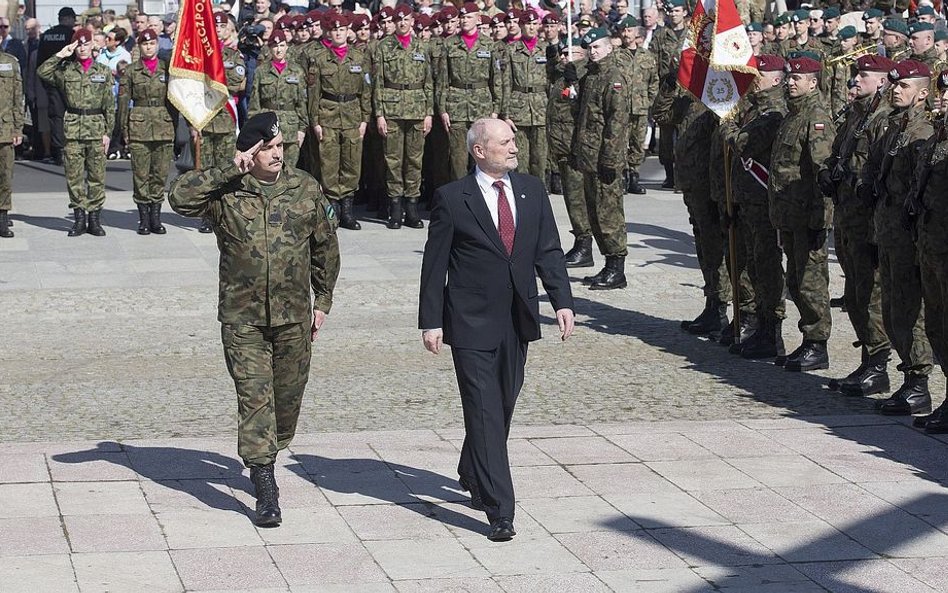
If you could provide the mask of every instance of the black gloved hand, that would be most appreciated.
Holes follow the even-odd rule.
[[[575,63],[573,62],[568,62],[564,67],[564,80],[569,84],[573,84],[579,81],[579,78]]]
[[[822,249],[827,241],[828,229],[822,229],[818,230],[809,230],[809,251],[818,251]]]
[[[856,188],[857,197],[864,203],[868,205],[874,204],[875,200],[875,194],[874,189],[871,183],[864,182],[857,185]]]
[[[607,185],[611,184],[616,181],[617,175],[617,171],[612,168],[599,166],[598,173],[601,182]]]
[[[832,173],[827,169],[821,169],[818,174],[817,180],[821,191],[824,196],[835,197],[836,191],[836,185],[832,179]]]

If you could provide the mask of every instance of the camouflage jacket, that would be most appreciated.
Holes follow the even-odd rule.
[[[638,116],[647,116],[658,93],[659,80],[657,63],[653,54],[644,49],[631,50],[622,47],[619,51],[624,63],[628,69],[628,76],[631,86],[631,114]]]
[[[380,116],[395,120],[421,120],[434,114],[434,85],[431,58],[427,45],[420,39],[413,35],[407,48],[403,47],[394,35],[380,41],[374,55],[375,66],[373,92],[373,105],[375,117]]]
[[[920,253],[937,254],[948,254],[948,234],[944,233],[948,225],[948,137],[944,132],[944,120],[937,123],[936,134],[926,141],[922,149],[920,158],[915,172],[912,191],[915,191],[921,175],[926,168],[928,177],[921,195],[922,212],[918,224],[917,247]]]
[[[547,102],[548,82],[547,66],[548,60],[545,41],[538,39],[532,52],[528,48],[521,39],[508,45],[501,59],[505,66],[501,73],[501,105],[499,114],[501,118],[508,118],[519,126],[544,126]]]
[[[904,109],[894,109],[889,115],[887,128],[880,141],[873,146],[871,156],[864,170],[866,175],[875,170],[877,178],[884,176],[884,192],[877,197],[874,214],[875,243],[882,247],[905,244],[912,241],[911,233],[902,226],[903,204],[911,188],[916,165],[922,159],[921,152],[923,145],[933,135],[933,127],[923,106]],[[885,155],[888,151],[891,156],[891,164],[886,172]]]
[[[501,109],[501,90],[499,57],[493,41],[480,35],[469,51],[459,34],[442,41],[441,56],[438,60],[437,80],[435,88],[435,100],[439,114],[447,113],[452,121],[471,122],[491,114],[499,114]]]
[[[766,204],[768,199],[767,185],[762,185],[745,167],[745,162],[749,167],[751,159],[766,169],[770,169],[772,147],[778,130],[787,112],[783,85],[745,95],[743,109],[739,116],[721,124],[726,138],[733,150],[732,163],[732,180],[734,202],[743,203]]]
[[[23,135],[24,116],[24,107],[23,88],[19,62],[16,58],[0,51],[0,144],[10,144],[15,136],[18,137]]]
[[[822,57],[825,55],[826,49],[824,45],[818,38],[812,37],[808,37],[807,41],[801,45],[796,38],[789,38],[779,43],[779,55],[786,58],[793,52],[810,51],[816,53]]]
[[[254,77],[253,88],[249,103],[249,115],[252,116],[261,111],[274,111],[277,115],[282,134],[286,143],[296,143],[298,132],[306,130],[309,126],[309,120],[305,71],[296,63],[288,62],[281,73],[273,66],[272,61],[258,64]]]
[[[115,119],[115,100],[113,94],[113,79],[109,67],[100,63],[93,62],[88,70],[84,72],[81,65],[72,58],[59,59],[55,54],[38,68],[37,73],[41,80],[59,89],[63,94],[65,103],[64,128],[66,140],[102,141],[103,136],[111,135]]]
[[[184,173],[172,185],[168,200],[175,211],[188,217],[204,217],[210,221],[216,235],[220,252],[219,275],[219,321],[223,323],[240,323],[271,327],[285,324],[307,322],[311,319],[311,290],[315,297],[314,308],[327,313],[331,310],[333,293],[340,266],[335,213],[315,180],[305,172],[287,166],[276,183],[270,186],[259,183],[253,176],[241,174],[234,165]]]
[[[174,131],[173,108],[167,100],[168,62],[160,60],[153,74],[142,61],[138,60],[126,68],[119,81],[118,110],[118,117],[123,136],[132,142],[150,142],[155,141],[168,142],[174,140]]]
[[[773,143],[768,187],[770,220],[778,230],[807,228],[813,230],[830,228],[832,220],[832,201],[822,195],[816,180],[820,166],[831,154],[834,131],[833,123],[819,91],[815,90],[805,96],[788,99],[788,114],[779,127]]]
[[[824,75],[826,78],[824,85],[828,96],[830,109],[831,114],[838,114],[847,104],[849,90],[848,83],[851,78],[850,64],[844,61],[834,65],[828,69]]]
[[[678,134],[674,149],[676,166],[676,186],[684,192],[709,191],[709,155],[713,132],[716,127],[716,116],[699,101],[690,99],[683,118],[677,127]]]
[[[246,85],[246,68],[243,56],[235,49],[224,46],[222,56],[223,63],[229,93],[234,96],[244,92]],[[227,109],[221,109],[201,132],[216,134],[233,134],[236,128],[232,117]]]
[[[936,48],[933,47],[920,54],[911,53],[910,59],[925,63],[932,71],[936,77],[939,72],[935,69],[936,65],[939,61],[939,56]]]
[[[312,84],[309,90],[309,118],[311,124],[336,129],[349,129],[358,127],[362,122],[368,122],[371,114],[371,85],[370,62],[366,53],[350,46],[341,62],[331,50],[323,46],[314,52],[310,65],[310,78]]]
[[[575,122],[579,111],[578,88],[574,88],[572,93],[566,88],[563,73],[565,65],[558,62],[548,68],[550,79],[546,121],[548,146],[552,157],[557,158],[567,157],[571,154]],[[586,68],[586,60],[575,61],[578,76],[582,78],[585,74]]]
[[[597,172],[600,167],[620,171],[625,168],[627,156],[629,132],[629,104],[630,84],[614,53],[610,53],[598,62],[588,62],[587,71],[579,83],[579,109],[574,130],[573,147],[577,169],[591,173]]]
[[[654,32],[648,49],[654,54],[659,76],[665,78],[672,76],[677,76],[677,68],[681,50],[690,30],[687,26],[677,31],[667,26],[657,27]]]

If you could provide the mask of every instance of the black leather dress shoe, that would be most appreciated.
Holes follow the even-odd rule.
[[[481,511],[486,510],[480,494],[476,481],[462,477],[459,479],[459,483],[462,490],[469,492],[471,497],[470,504],[473,509]]]
[[[490,522],[490,528],[487,536],[490,541],[509,541],[516,535],[516,531],[514,529],[512,520],[507,518],[498,518]]]

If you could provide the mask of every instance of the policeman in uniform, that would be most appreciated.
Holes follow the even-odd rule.
[[[65,100],[64,130],[66,141],[64,149],[64,164],[70,207],[74,211],[75,222],[68,234],[72,237],[87,233],[97,236],[104,236],[106,231],[101,227],[100,213],[105,201],[105,157],[115,117],[115,100],[112,92],[113,80],[109,66],[94,61],[92,57],[93,43],[91,31],[79,28],[74,34],[70,43],[39,67],[37,73],[42,81],[59,89]]]
[[[271,52],[271,60],[258,65],[254,75],[253,90],[249,104],[249,116],[264,111],[271,111],[276,113],[285,144],[283,148],[284,161],[293,167],[298,167],[299,153],[309,122],[305,72],[298,64],[290,62],[285,58],[288,47],[286,35],[283,31],[275,30],[267,41]]]
[[[12,204],[12,182],[16,147],[22,143],[23,117],[23,102],[22,81],[19,62],[16,58],[4,52],[0,52],[0,238],[11,238],[15,235],[10,229],[9,211]]]
[[[362,229],[353,212],[354,195],[358,187],[361,170],[363,141],[371,111],[371,83],[369,59],[365,52],[347,45],[349,19],[345,14],[332,12],[324,20],[330,43],[315,51],[310,70],[309,118],[314,132],[320,143],[319,150],[321,181],[328,198],[339,205],[341,227],[351,230]]]
[[[238,407],[238,453],[249,470],[257,498],[255,523],[261,526],[277,526],[282,522],[278,491],[273,470],[278,451],[289,445],[295,433],[303,395],[309,377],[312,343],[330,310],[340,262],[334,210],[311,176],[282,162],[282,136],[274,112],[262,112],[247,120],[237,139],[237,154],[228,165],[186,172],[174,182],[170,195],[171,206],[181,215],[209,219],[218,238],[220,253],[219,318],[226,365],[236,387]],[[311,308],[310,291],[316,296]]]
[[[622,38],[622,54],[627,59],[631,83],[631,107],[626,189],[628,193],[639,195],[645,194],[646,190],[639,185],[639,169],[645,157],[645,141],[648,125],[649,111],[657,95],[659,81],[658,66],[652,53],[642,48],[645,38],[645,32],[634,17],[628,15],[616,24]]]
[[[376,71],[373,98],[376,125],[383,139],[386,179],[386,192],[390,203],[387,227],[395,230],[401,227],[403,205],[405,212],[405,225],[411,228],[424,228],[418,212],[418,203],[421,193],[421,175],[425,138],[431,130],[434,105],[434,88],[430,54],[425,43],[413,33],[413,18],[407,6],[399,5],[394,16],[396,29],[395,34],[380,41],[375,56]]]
[[[594,290],[605,290],[625,288],[627,283],[624,271],[624,261],[627,254],[627,238],[623,199],[622,172],[626,165],[628,145],[631,83],[616,55],[608,33],[605,28],[595,28],[586,33],[581,40],[588,57],[587,72],[580,82],[579,107],[573,141],[574,167],[583,173],[584,191],[588,215],[596,242],[605,259],[605,266],[597,274],[584,278],[582,282]]]
[[[817,182],[818,167],[830,156],[834,132],[832,119],[819,90],[821,63],[812,57],[791,58],[788,63],[788,114],[781,124],[774,141],[768,185],[770,215],[787,259],[786,280],[789,293],[800,314],[799,328],[803,335],[803,343],[784,359],[780,357],[775,361],[789,371],[804,371],[829,368],[829,358],[826,344],[831,332],[828,286],[827,237],[832,221],[832,201],[821,194]]]

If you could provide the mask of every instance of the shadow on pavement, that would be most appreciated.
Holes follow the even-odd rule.
[[[659,259],[649,260],[640,265],[664,264],[681,268],[700,269],[695,253],[694,240],[690,233],[650,224],[633,223],[629,222],[625,225],[627,233],[645,236],[638,242],[661,252]],[[633,249],[641,247],[634,242],[628,246]],[[702,280],[698,274],[698,281]]]

